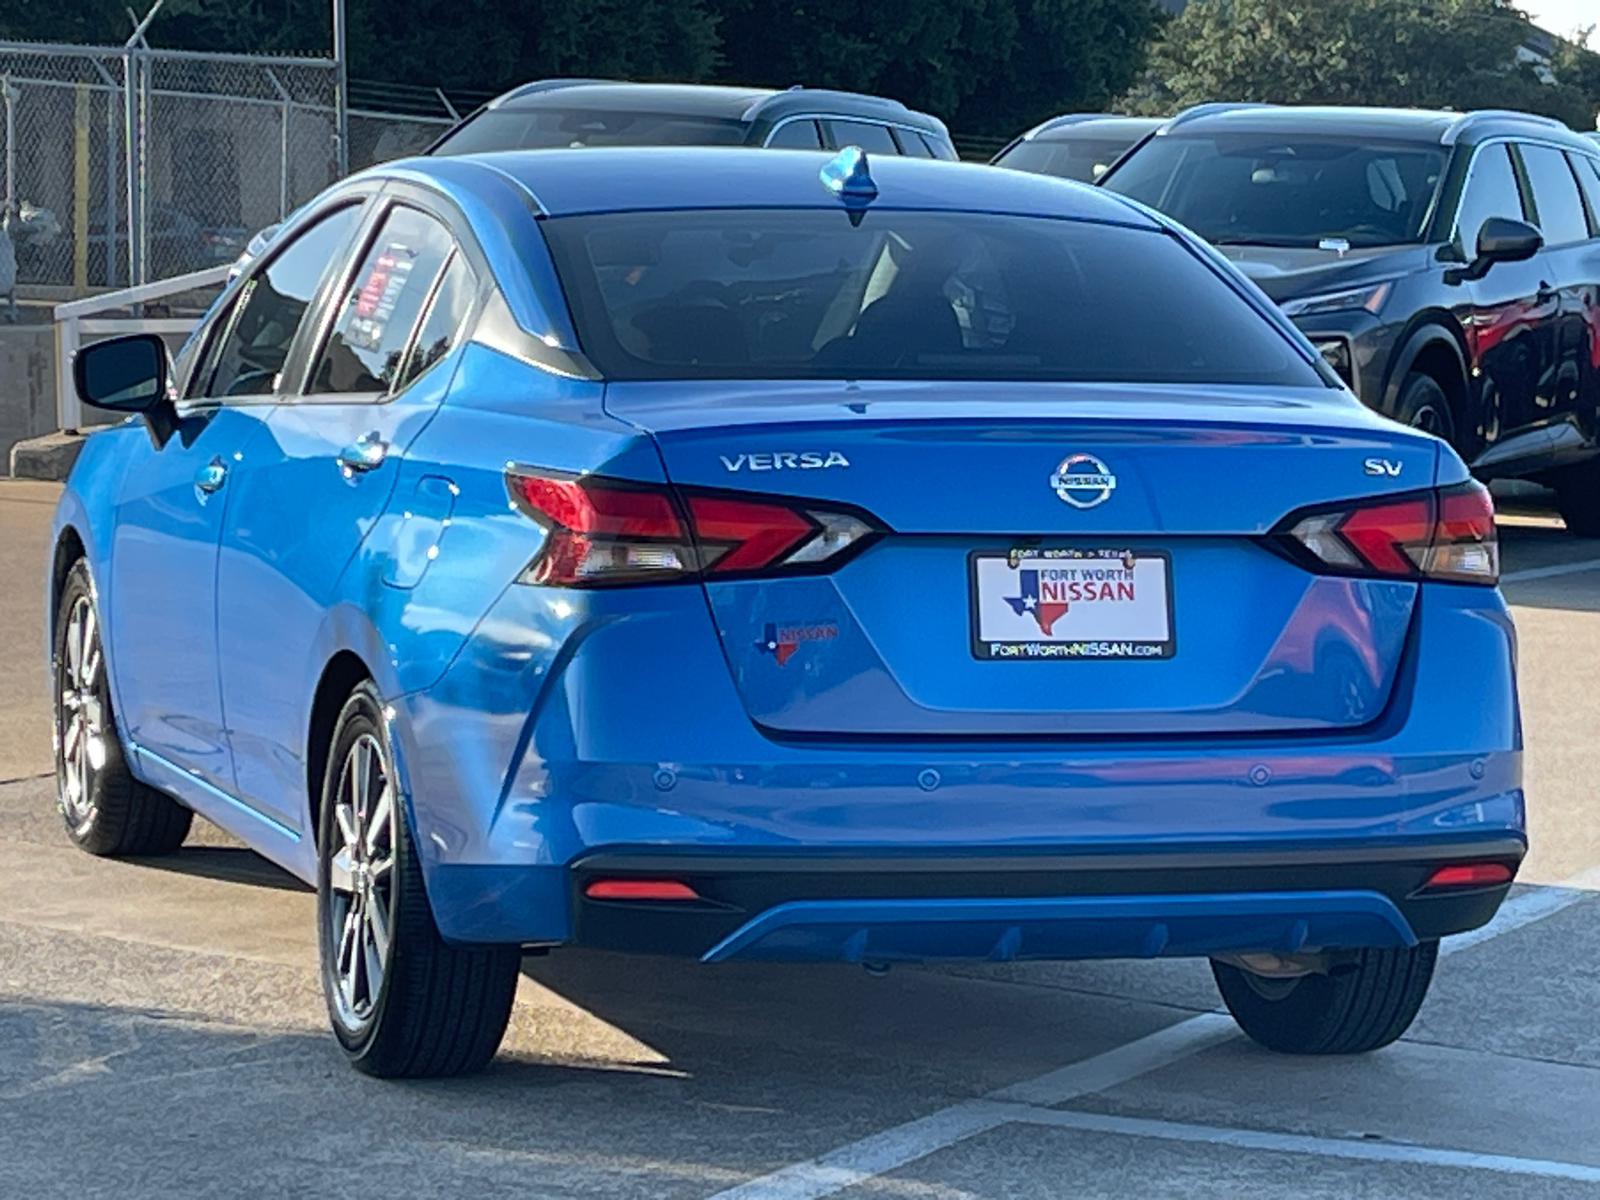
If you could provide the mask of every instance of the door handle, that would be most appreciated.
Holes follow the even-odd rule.
[[[222,487],[227,475],[227,468],[220,456],[214,456],[211,461],[199,469],[194,478],[194,485],[197,491],[203,495],[212,494]]]
[[[362,435],[339,452],[337,459],[341,469],[347,478],[373,469],[383,464],[389,447],[376,430]]]

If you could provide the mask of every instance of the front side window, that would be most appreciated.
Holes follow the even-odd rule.
[[[1559,246],[1585,240],[1589,237],[1588,224],[1576,180],[1560,150],[1545,146],[1524,144],[1518,149],[1532,191],[1538,226],[1547,246]]]
[[[396,383],[413,328],[455,243],[444,224],[416,209],[397,205],[387,214],[343,297],[337,316],[311,374],[308,391],[315,393],[385,393]]]
[[[221,397],[269,394],[280,390],[283,366],[306,311],[330,263],[340,260],[357,223],[360,206],[352,204],[327,216],[294,238],[245,284],[233,306],[231,323],[220,341],[206,384],[195,389],[197,394]]]
[[[857,226],[841,209],[801,210],[710,210],[561,217],[543,222],[586,350],[604,375],[618,379],[748,378],[1078,380],[1323,386],[1321,378],[1291,342],[1211,267],[1166,233],[1063,220],[966,213],[871,210]]]
[[[1325,240],[1366,247],[1420,242],[1446,162],[1446,150],[1431,143],[1346,141],[1337,138],[1266,134],[1154,137],[1118,165],[1103,186],[1164,212],[1214,244],[1317,248]]]
[[[1465,257],[1472,258],[1476,252],[1477,238],[1484,222],[1493,216],[1523,221],[1524,215],[1521,195],[1506,143],[1494,143],[1480,148],[1474,157],[1458,211],[1454,236]]]

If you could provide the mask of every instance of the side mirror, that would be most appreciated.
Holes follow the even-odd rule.
[[[80,349],[73,363],[74,384],[79,397],[85,404],[112,411],[143,414],[167,402],[167,349],[161,338],[152,334],[134,334],[98,342]]]
[[[1476,244],[1476,257],[1466,267],[1453,269],[1446,274],[1446,282],[1453,283],[1481,279],[1495,263],[1526,261],[1543,247],[1543,236],[1537,228],[1523,221],[1501,217],[1490,217],[1484,221],[1478,232]]]

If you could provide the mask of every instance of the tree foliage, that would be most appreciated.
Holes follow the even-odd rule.
[[[880,93],[943,116],[962,132],[1002,136],[1059,111],[1104,107],[1137,79],[1163,15],[1151,0],[347,0],[352,75],[359,78],[493,93],[526,80],[559,75],[733,82],[782,88],[797,83]],[[174,48],[286,53],[328,53],[330,0],[168,0],[148,32],[151,44]],[[131,30],[123,0],[8,0],[0,6],[0,36],[120,44]]]
[[[1503,0],[1202,0],[1197,0],[1170,22],[1152,50],[1147,78],[1126,100],[1128,108],[1167,113],[1190,104],[1216,100],[1459,108],[1506,107],[1553,115],[1581,127],[1592,124],[1598,95],[1585,95],[1577,67],[1587,52],[1566,44],[1561,51],[1575,58],[1552,85],[1531,62],[1518,62],[1518,51],[1530,32],[1526,15]]]

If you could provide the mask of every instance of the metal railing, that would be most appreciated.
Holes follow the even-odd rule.
[[[197,323],[198,317],[160,317],[150,316],[106,317],[97,315],[113,309],[134,308],[172,296],[226,284],[232,266],[225,264],[171,278],[54,306],[56,338],[56,378],[58,427],[65,432],[79,432],[82,427],[82,406],[73,384],[73,362],[85,336],[104,337],[135,333],[151,333],[163,335],[188,335]]]

